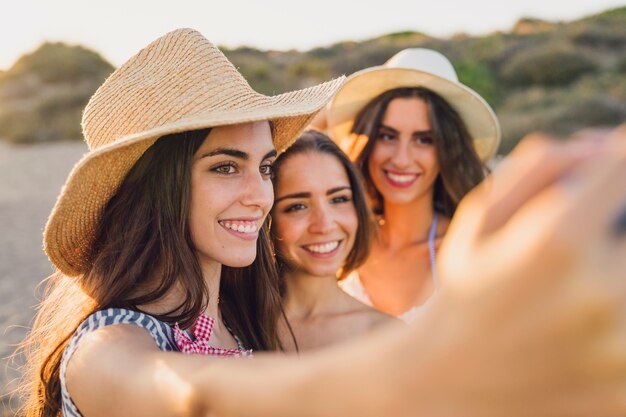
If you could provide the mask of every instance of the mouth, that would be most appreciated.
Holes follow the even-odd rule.
[[[258,234],[260,227],[260,218],[256,218],[254,219],[238,219],[218,220],[218,222],[225,230],[231,234],[244,240],[257,240]]]
[[[416,173],[407,173],[387,170],[383,169],[384,176],[388,183],[393,186],[399,188],[404,188],[409,187],[416,182],[417,178],[422,174]]]
[[[334,240],[332,241],[316,243],[307,245],[300,246],[312,256],[318,258],[328,258],[332,257],[339,252],[339,249],[343,240]]]

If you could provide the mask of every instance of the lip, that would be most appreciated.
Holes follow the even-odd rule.
[[[320,259],[326,259],[334,257],[339,251],[343,244],[344,239],[334,239],[336,240],[331,240],[323,242],[317,242],[305,245],[301,245],[301,248],[309,255],[315,258]],[[338,242],[336,247],[332,251],[323,253],[316,252],[310,251],[312,250],[307,249],[307,246],[318,245],[322,245],[331,243],[334,242]]]
[[[385,180],[392,186],[396,188],[407,188],[413,185],[421,175],[420,173],[413,173],[397,171],[386,169],[382,169]],[[392,175],[401,176],[413,176],[414,178],[409,181],[403,181],[401,182],[396,180],[391,177]]]
[[[261,221],[263,217],[241,217],[239,218],[219,219],[218,223],[226,232],[243,240],[249,241],[253,241],[257,239],[259,234],[259,231],[262,225]],[[244,230],[237,230],[231,227],[238,227],[242,226]]]

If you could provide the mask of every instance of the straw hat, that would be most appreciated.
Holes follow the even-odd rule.
[[[186,131],[216,126],[266,120],[272,121],[274,146],[281,152],[292,143],[315,115],[330,99],[343,82],[343,77],[314,87],[275,96],[265,96],[254,91],[236,69],[219,50],[198,32],[190,29],[180,29],[167,34],[151,43],[113,73],[95,93],[84,110],[82,124],[84,136],[90,150],[73,168],[58,198],[44,230],[44,250],[53,264],[64,273],[72,276],[85,272],[89,254],[102,210],[118,189],[128,172],[145,151],[161,136]]]
[[[389,90],[406,87],[424,87],[440,95],[457,111],[465,123],[474,141],[474,147],[483,163],[493,157],[499,145],[501,133],[498,121],[492,109],[480,95],[468,87],[460,83],[453,67],[449,60],[439,52],[423,48],[404,49],[387,61],[384,65],[368,68],[357,72],[350,76],[328,106],[328,130],[331,137],[354,159],[360,152],[368,139],[362,135],[351,134],[354,120],[360,110],[375,97]]]

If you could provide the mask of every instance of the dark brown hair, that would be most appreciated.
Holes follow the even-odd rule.
[[[194,155],[211,130],[205,129],[165,136],[157,140],[134,165],[115,194],[104,209],[91,251],[89,268],[82,276],[71,278],[57,272],[48,283],[47,296],[41,304],[32,332],[24,346],[29,359],[30,374],[24,377],[30,383],[26,411],[28,416],[56,416],[60,413],[61,399],[59,372],[61,355],[72,333],[87,316],[95,311],[111,307],[125,308],[140,311],[142,306],[160,299],[176,284],[183,292],[182,303],[169,311],[154,317],[170,324],[177,322],[184,328],[189,327],[206,308],[209,295],[196,254],[188,224],[191,189],[191,166]],[[273,259],[267,224],[263,224],[257,243],[257,257],[250,266],[243,268],[222,267],[219,299],[222,317],[247,348],[258,350],[272,350],[280,347],[277,334],[276,323],[282,311],[278,275]]]
[[[296,155],[304,153],[319,153],[331,155],[337,159],[344,168],[349,180],[352,192],[352,199],[357,215],[358,225],[354,243],[339,273],[339,277],[343,278],[356,269],[366,260],[370,252],[373,229],[372,218],[367,202],[366,197],[359,174],[355,167],[350,161],[348,157],[332,140],[322,133],[314,130],[308,130],[302,134],[294,144],[278,157],[273,165],[274,179],[274,189],[276,190],[280,182],[281,174],[281,169],[286,160]],[[288,264],[278,251],[276,258],[281,275]],[[276,235],[273,229],[271,233],[275,248],[277,245],[277,240],[281,238]]]
[[[415,98],[424,101],[428,108],[428,114],[440,172],[435,181],[433,204],[434,210],[448,217],[453,215],[459,202],[463,196],[484,179],[487,170],[480,160],[472,144],[472,138],[464,122],[455,109],[439,95],[423,87],[411,87],[389,90],[372,99],[357,115],[351,133],[367,135],[368,141],[355,161],[363,177],[367,192],[372,203],[373,211],[377,214],[383,215],[383,198],[373,184],[368,167],[369,158],[374,147],[383,118],[390,102],[398,98]]]

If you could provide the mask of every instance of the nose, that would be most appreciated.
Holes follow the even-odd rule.
[[[330,211],[330,209],[327,205],[323,204],[317,204],[312,207],[310,218],[309,229],[310,233],[321,234],[326,234],[333,231],[336,226],[335,220]]]
[[[263,176],[259,171],[255,173],[251,173],[245,177],[240,200],[244,206],[257,207],[261,208],[264,214],[270,211],[274,198],[272,182],[267,178]]]
[[[408,141],[399,140],[394,148],[393,153],[391,157],[391,162],[395,167],[400,169],[408,167],[410,164],[411,159],[410,156],[410,151]]]

